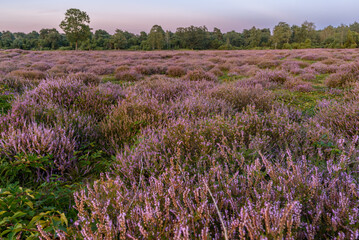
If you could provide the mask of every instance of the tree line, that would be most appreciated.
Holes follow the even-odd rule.
[[[4,31],[0,32],[0,49],[7,49],[42,50],[70,50],[74,49],[89,50],[135,50],[188,49],[198,50],[213,49],[231,50],[238,49],[291,49],[314,48],[356,48],[359,43],[359,23],[355,22],[349,25],[341,25],[336,27],[330,26],[323,29],[317,30],[314,23],[306,21],[299,26],[295,25],[290,26],[287,22],[279,22],[274,28],[272,32],[268,27],[262,29],[254,27],[250,29],[246,29],[241,32],[231,31],[223,34],[219,28],[215,28],[210,32],[206,26],[198,26],[180,27],[174,32],[167,30],[166,31],[159,25],[154,25],[151,29],[149,33],[142,31],[138,34],[132,33],[117,29],[113,35],[102,29],[94,31],[89,27],[90,19],[86,13],[77,9],[68,9],[65,15],[65,19],[61,22],[60,27],[65,33],[60,33],[56,28],[48,29],[41,29],[39,32],[35,31],[28,33]]]

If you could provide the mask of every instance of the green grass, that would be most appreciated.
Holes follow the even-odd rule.
[[[13,98],[13,95],[11,94],[5,94],[6,89],[7,90],[6,86],[1,86],[0,84],[0,115],[5,114],[11,109],[11,102]]]
[[[131,82],[118,80],[116,78],[114,75],[104,75],[102,78],[102,82],[104,83],[109,82],[120,85],[126,87],[126,86],[130,86],[135,84],[135,82]]]
[[[313,60],[309,60],[298,58],[293,58],[296,60],[304,62],[311,64],[316,63],[314,62],[318,62]]]
[[[219,82],[230,82],[243,79],[247,77],[243,75],[240,75],[228,76],[228,72],[226,70],[223,75],[217,78],[221,81]]]
[[[319,101],[326,99],[330,100],[331,99],[340,100],[343,96],[328,94],[325,90],[325,88],[320,88],[310,92],[304,92],[292,91],[284,89],[277,89],[273,91],[276,95],[276,101],[290,106],[302,111],[304,114],[312,116],[314,115],[317,108],[317,105]]]

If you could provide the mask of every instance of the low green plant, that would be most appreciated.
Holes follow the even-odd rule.
[[[67,235],[67,231],[68,221],[64,213],[59,211],[53,207],[43,204],[40,200],[47,194],[34,191],[30,189],[24,188],[17,185],[10,185],[5,188],[0,188],[0,238],[13,239],[39,239],[45,232],[46,236],[51,236],[55,238],[61,238]]]
[[[1,185],[6,185],[17,182],[24,186],[33,186],[37,184],[35,183],[40,181],[39,177],[43,176],[43,172],[47,172],[45,169],[49,167],[53,161],[51,160],[53,157],[52,155],[42,156],[33,155],[29,154],[20,153],[15,155],[13,159],[10,159],[6,157],[0,158],[0,171],[1,175],[0,182]]]

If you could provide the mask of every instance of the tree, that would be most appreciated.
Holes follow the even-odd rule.
[[[273,32],[273,38],[272,38],[276,49],[277,47],[282,48],[283,44],[287,43],[288,44],[292,34],[292,31],[290,27],[287,23],[283,22],[279,22],[278,25],[275,26]]]
[[[41,29],[40,32],[39,41],[39,45],[41,48],[41,49],[45,48],[46,49],[56,49],[60,46],[61,42],[61,36],[59,32],[54,28],[52,29]]]
[[[180,41],[180,44],[182,48],[186,48],[200,50],[209,48],[210,40],[210,35],[207,28],[204,26],[199,27],[191,26],[190,27],[182,28],[177,28],[176,35]]]
[[[127,45],[127,40],[125,36],[125,34],[122,30],[116,29],[116,33],[112,36],[110,41],[111,45],[115,50],[120,49],[125,49]]]
[[[354,39],[355,32],[354,32],[350,30],[348,30],[346,37],[345,44],[344,42],[344,47],[349,48],[356,48],[357,46],[356,42],[355,41],[355,37]]]
[[[111,36],[107,31],[100,29],[98,30],[96,30],[94,35],[95,49],[102,49],[100,50],[108,49],[110,44],[110,42],[109,44]]]
[[[165,33],[161,26],[157,25],[154,25],[151,29],[149,34],[148,37],[148,42],[151,46],[152,48],[152,50],[157,49],[162,49],[165,43]]]
[[[12,48],[13,41],[15,40],[14,34],[9,31],[6,31],[2,32],[1,38],[1,42],[0,44],[2,48],[8,49]]]
[[[70,42],[75,42],[75,49],[77,50],[79,40],[80,41],[86,40],[89,37],[90,33],[90,28],[88,24],[90,23],[90,19],[86,12],[82,11],[81,10],[72,8],[73,9],[68,9],[66,13],[65,14],[65,19],[61,22],[60,27],[65,33],[67,37]]]
[[[236,47],[242,47],[244,44],[244,39],[242,34],[240,33],[234,32],[236,31],[230,31],[232,32],[227,32],[225,35],[226,42],[229,41],[228,45],[229,44],[232,45]]]
[[[250,30],[244,29],[243,34],[246,47],[251,48],[259,47],[261,39],[261,33],[262,33],[260,29],[257,29],[253,26]]]

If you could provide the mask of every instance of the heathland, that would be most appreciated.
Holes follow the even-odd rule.
[[[127,51],[46,51],[0,50],[0,239],[137,239],[359,239],[359,141],[359,51],[355,49],[308,49],[302,50],[180,51],[131,52]]]

